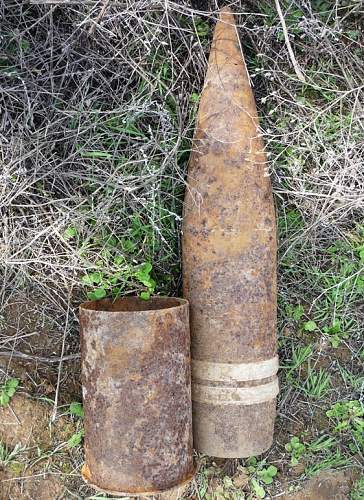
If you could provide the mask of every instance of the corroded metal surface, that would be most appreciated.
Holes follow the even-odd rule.
[[[85,463],[83,474],[85,480],[98,489],[109,493],[133,495],[152,494],[170,489],[187,481],[193,476],[190,368],[190,350],[188,302],[182,299],[156,297],[146,301],[133,297],[113,301],[107,299],[81,304],[80,311],[82,368],[85,416]]]
[[[275,413],[275,400],[278,390],[276,348],[276,226],[270,179],[266,169],[266,157],[259,132],[256,106],[238,39],[233,14],[225,7],[216,26],[209,59],[209,65],[201,98],[193,147],[188,173],[183,230],[183,252],[184,296],[190,301],[193,372],[193,387],[194,443],[197,450],[214,456],[227,457],[241,457],[259,454],[269,448],[272,442]]]

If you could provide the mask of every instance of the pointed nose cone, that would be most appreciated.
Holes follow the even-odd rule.
[[[225,64],[241,64],[242,60],[242,55],[234,17],[234,16],[230,8],[226,7],[220,11],[219,19],[215,27],[214,35],[210,51],[210,56],[209,60],[210,70],[212,65],[216,65],[221,67]]]
[[[251,139],[257,136],[258,123],[255,102],[239,40],[233,13],[229,8],[224,8],[220,13],[219,19],[216,25],[209,58],[208,70],[205,80],[204,90],[202,94],[198,117],[198,125],[209,128],[214,137],[221,141],[233,142],[238,140],[239,146],[245,148]],[[247,144],[242,144],[243,134]]]
[[[272,443],[276,396],[278,391],[276,345],[276,232],[274,208],[269,177],[265,171],[266,159],[259,131],[255,102],[240,45],[233,14],[229,9],[222,9],[215,29],[204,88],[201,97],[191,157],[189,162],[183,228],[183,280],[184,296],[190,301],[194,427],[194,445],[197,450],[212,456],[231,458],[258,455],[269,448]]]

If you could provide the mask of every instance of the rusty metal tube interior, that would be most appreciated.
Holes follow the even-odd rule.
[[[83,396],[85,415],[85,464],[82,471],[85,481],[98,490],[110,494],[135,496],[156,494],[179,486],[189,481],[194,475],[192,440],[192,425],[190,367],[190,346],[188,301],[176,298],[154,297],[147,301],[134,297],[125,297],[114,301],[107,299],[80,304],[80,317]]]
[[[216,457],[235,458],[262,454],[272,445],[276,408],[276,397],[278,393],[276,342],[276,233],[275,213],[270,180],[267,170],[266,157],[259,127],[255,101],[242,52],[233,14],[229,8],[224,8],[216,25],[209,58],[208,68],[201,97],[188,173],[183,225],[183,277],[184,297],[190,301],[192,362],[192,384],[194,444],[197,451]]]

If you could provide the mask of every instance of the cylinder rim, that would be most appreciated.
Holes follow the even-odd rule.
[[[188,306],[188,300],[176,297],[154,296],[147,300],[144,300],[136,296],[128,296],[115,299],[108,298],[92,301],[88,301],[81,303],[79,307],[81,311],[118,314],[145,314],[159,312],[161,313],[166,311]]]

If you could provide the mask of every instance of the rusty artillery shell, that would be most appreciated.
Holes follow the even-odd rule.
[[[275,215],[270,180],[265,170],[266,158],[259,130],[255,102],[241,50],[233,15],[226,7],[221,13],[215,29],[204,88],[201,96],[192,154],[189,162],[183,229],[183,251],[184,295],[190,302],[191,330],[194,445],[197,450],[212,456],[231,458],[257,455],[268,449],[272,443],[278,389],[276,345],[276,236]]]
[[[82,471],[84,479],[95,488],[104,492],[117,495],[125,494],[131,496],[155,494],[181,485],[190,480],[194,473],[192,453],[192,428],[189,319],[188,302],[182,299],[155,297],[146,302],[133,296],[114,301],[107,299],[84,303],[80,307],[81,347],[85,419],[85,464]]]

